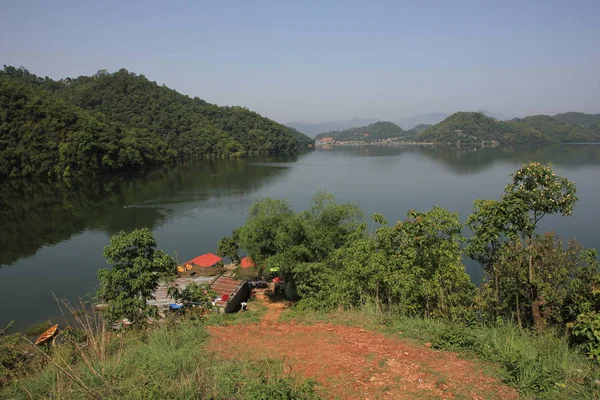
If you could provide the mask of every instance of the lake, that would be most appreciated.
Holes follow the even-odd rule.
[[[540,231],[554,230],[566,240],[575,237],[586,247],[600,248],[600,236],[596,233],[600,223],[600,145],[562,145],[539,149],[467,148],[423,146],[389,147],[372,146],[323,148],[293,157],[265,157],[242,160],[197,160],[140,173],[98,178],[76,183],[6,182],[0,184],[0,329],[15,318],[14,329],[25,329],[32,324],[50,319],[61,322],[54,296],[76,300],[95,290],[97,270],[106,266],[102,253],[112,234],[141,227],[152,228],[161,249],[175,255],[180,263],[204,253],[215,251],[218,241],[242,224],[251,205],[263,197],[286,198],[298,211],[306,208],[311,197],[319,189],[335,194],[338,201],[358,202],[367,216],[375,212],[381,213],[391,222],[402,219],[409,209],[427,210],[436,205],[459,212],[463,221],[472,210],[472,201],[479,198],[498,198],[515,170],[528,161],[552,162],[557,172],[576,183],[579,199],[572,217],[548,216],[540,224]],[[468,262],[468,270],[474,281],[480,280],[480,267]]]

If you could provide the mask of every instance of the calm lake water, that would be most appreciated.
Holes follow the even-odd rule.
[[[52,294],[74,300],[93,291],[97,283],[96,271],[106,266],[101,254],[111,235],[141,227],[151,227],[161,249],[173,254],[182,262],[206,252],[215,252],[218,240],[242,224],[252,203],[267,196],[288,199],[297,210],[304,209],[315,191],[325,190],[336,195],[338,201],[358,202],[366,214],[381,213],[391,222],[402,219],[409,209],[427,210],[436,205],[459,212],[463,221],[472,210],[472,200],[479,198],[497,198],[509,180],[509,175],[524,163],[530,161],[551,162],[557,171],[576,183],[579,199],[572,217],[546,217],[540,224],[540,231],[555,230],[565,239],[576,237],[586,247],[600,248],[600,237],[597,232],[600,225],[600,145],[564,145],[540,149],[471,149],[420,147],[391,148],[370,146],[321,149],[294,157],[189,162],[144,173],[91,180],[73,185],[14,182],[0,183],[0,329],[15,318],[15,329],[22,329],[44,320],[62,321]],[[471,263],[467,267],[475,282],[480,279],[480,269]]]

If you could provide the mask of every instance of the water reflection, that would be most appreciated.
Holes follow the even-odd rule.
[[[562,144],[545,147],[531,148],[532,147],[514,148],[500,146],[496,147],[415,145],[397,146],[336,146],[320,147],[319,151],[331,152],[332,155],[350,157],[396,157],[408,154],[421,154],[440,163],[445,167],[457,174],[470,174],[479,173],[490,168],[495,164],[504,162],[517,163],[525,163],[531,161],[537,161],[567,167],[578,167],[600,164],[600,144]]]
[[[220,197],[234,198],[244,196],[276,178],[289,169],[283,166],[251,166],[252,160],[215,160],[187,162],[146,172],[73,182],[12,181],[0,183],[0,265],[12,265],[21,258],[32,256],[41,247],[61,242],[86,229],[103,231],[111,235],[122,230],[128,231],[141,227],[155,228],[166,218],[180,212],[184,212],[185,208],[169,206],[182,203],[194,207],[200,202]],[[292,163],[296,161],[297,157],[274,158],[259,158],[258,161],[278,161]]]

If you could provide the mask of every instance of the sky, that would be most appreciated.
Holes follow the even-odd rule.
[[[198,1],[90,1],[86,0],[58,1],[0,0],[0,64],[23,66],[38,75],[56,78],[90,75],[101,69],[115,71],[124,68],[181,92],[221,105],[242,105],[280,122],[299,121],[314,122],[358,117],[388,120],[428,113],[484,110],[510,116],[519,116],[574,111],[600,113],[600,1],[507,0],[439,1],[307,1],[216,0]]]

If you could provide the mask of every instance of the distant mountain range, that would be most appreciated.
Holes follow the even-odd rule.
[[[346,120],[328,121],[315,123],[305,122],[290,122],[283,124],[289,127],[293,128],[311,137],[315,137],[317,134],[335,131],[342,131],[353,128],[360,128],[381,121],[378,119],[353,118]],[[405,130],[410,130],[419,125],[433,125],[442,121],[451,115],[450,113],[437,112],[422,114],[411,117],[401,118],[391,121]],[[501,114],[488,112],[482,112],[486,115],[499,120],[506,120],[512,118]]]
[[[377,119],[366,119],[354,118],[349,120],[329,121],[316,123],[304,122],[290,122],[283,124],[301,132],[310,137],[315,137],[317,134],[330,131],[337,131],[357,127],[364,126],[380,121]]]
[[[600,142],[600,128],[597,124],[600,120],[600,115],[577,113],[559,114],[555,116],[539,115],[502,121],[478,112],[457,112],[435,124],[420,124],[409,130],[405,130],[393,122],[382,121],[359,127],[342,130],[333,130],[316,135],[315,140],[333,140],[337,142],[351,141],[356,142],[375,142],[387,139],[394,141],[412,141],[434,143],[480,143],[485,142],[492,143],[518,145],[533,145],[554,143]],[[564,121],[580,122],[576,124]],[[435,114],[437,118],[442,114]],[[428,115],[433,118],[434,114]]]
[[[586,142],[600,142],[600,130],[598,125],[583,126],[561,121],[561,115],[553,116],[540,115],[501,121],[487,116],[481,113],[467,112],[459,112],[450,116],[441,122],[426,129],[417,135],[417,140],[424,142],[445,143],[467,143],[496,142],[502,144],[511,144],[515,145],[524,144],[567,143]],[[594,121],[593,115],[585,114],[580,114],[577,120]]]

